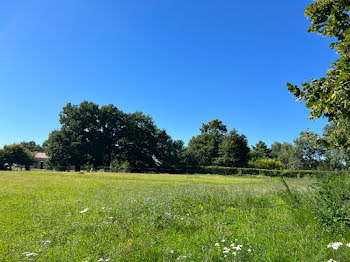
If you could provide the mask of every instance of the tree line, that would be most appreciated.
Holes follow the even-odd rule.
[[[15,164],[29,168],[35,161],[32,151],[45,151],[50,157],[49,165],[51,169],[64,170],[74,167],[77,172],[83,167],[96,169],[109,167],[115,171],[139,171],[148,170],[172,172],[193,172],[204,166],[243,167],[248,167],[268,169],[331,170],[348,169],[350,165],[350,155],[348,150],[331,148],[328,144],[335,139],[331,134],[337,126],[333,123],[325,127],[324,134],[320,136],[310,131],[301,132],[300,136],[292,143],[284,142],[274,142],[270,148],[262,141],[249,148],[247,137],[243,134],[239,134],[236,129],[228,130],[221,120],[215,119],[201,125],[200,134],[191,138],[186,148],[182,140],[173,140],[165,130],[157,127],[151,117],[140,112],[126,113],[112,105],[100,106],[92,102],[85,101],[78,105],[67,104],[62,110],[59,116],[61,128],[50,133],[48,138],[41,146],[32,141],[9,145],[0,150],[0,168],[10,167]]]

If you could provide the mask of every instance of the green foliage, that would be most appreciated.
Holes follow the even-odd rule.
[[[250,154],[250,159],[255,160],[255,159],[264,158],[268,158],[270,157],[271,149],[269,149],[265,142],[264,142],[260,140],[255,146],[252,146],[252,150]]]
[[[222,142],[219,146],[218,158],[215,160],[216,165],[231,167],[243,167],[247,166],[248,158],[249,158],[248,154],[250,150],[248,146],[248,142],[246,136],[242,134],[239,136],[238,132],[234,129],[229,132],[231,133],[225,135]]]
[[[114,158],[127,160],[133,168],[137,169],[162,167],[163,168],[175,168],[180,162],[180,156],[183,149],[183,141],[173,141],[166,131],[157,128],[152,118],[140,112],[136,112],[128,115],[112,105],[100,107],[92,102],[83,101],[80,105],[73,105],[69,103],[65,106],[60,114],[61,129],[51,133],[47,141],[44,143],[46,150],[51,158],[50,162],[53,167],[62,169],[73,165],[78,172],[83,165],[89,165],[95,168],[102,166],[109,166],[111,162]]]
[[[291,168],[291,162],[293,157],[294,149],[293,145],[287,142],[282,143],[276,142],[271,146],[271,157],[281,162],[287,167]]]
[[[325,229],[333,233],[340,234],[344,234],[350,225],[350,182],[349,177],[343,176],[329,175],[320,180],[318,183],[313,186],[313,199],[315,203],[314,212],[316,217]]]
[[[23,147],[22,145],[18,144],[13,144],[11,145],[5,145],[3,151],[4,159],[11,169],[13,164],[18,164],[16,165],[24,166],[26,170],[30,170],[30,165],[34,164],[36,160],[35,161],[34,155]]]
[[[327,71],[327,76],[317,79],[313,79],[307,83],[303,83],[301,88],[295,85],[288,83],[288,89],[297,97],[299,101],[305,102],[307,107],[311,112],[311,119],[326,117],[332,121],[336,121],[337,127],[329,136],[337,137],[338,134],[337,129],[344,130],[348,133],[347,127],[350,120],[350,94],[348,90],[350,79],[350,4],[348,0],[318,0],[308,6],[305,13],[310,19],[311,23],[308,32],[316,32],[321,35],[330,37],[335,39],[335,42],[331,44],[331,48],[336,50],[336,52],[339,56],[338,60],[332,64],[332,68]],[[332,145],[336,147],[350,148],[350,141],[348,138],[345,143]]]
[[[45,142],[47,146],[47,152],[50,157],[49,163],[51,167],[61,171],[69,169],[70,166],[73,165],[79,166],[83,164],[85,156],[80,150],[81,147],[79,142],[74,142],[71,132],[64,130],[60,131],[55,131],[51,132],[47,141]]]
[[[266,158],[260,158],[262,159],[258,159],[249,161],[248,166],[253,168],[264,169],[284,169],[284,165],[281,162],[274,159]]]
[[[227,133],[227,128],[220,120],[214,119],[207,124],[203,124],[201,129],[201,134],[192,138],[184,154],[183,153],[184,161],[188,167],[205,166],[215,165],[235,167],[243,167],[247,165],[249,149],[247,139],[243,134],[238,134],[237,130],[234,129]]]
[[[322,165],[324,170],[334,170],[332,169],[327,169],[324,167],[328,166],[324,163],[327,150],[323,145],[319,144],[318,137],[315,133],[308,131],[304,131],[306,132],[301,132],[299,137],[294,140],[294,145],[285,142],[283,144],[276,142],[271,146],[271,157],[283,163],[287,169],[300,170],[310,169],[311,170],[319,169]]]
[[[39,145],[34,142],[36,141],[31,141],[27,142],[23,141],[25,142],[21,142],[20,145],[21,145],[27,150],[31,152],[42,152],[43,150],[43,148]]]
[[[215,119],[206,124],[202,124],[202,128],[200,128],[201,134],[192,138],[189,142],[188,147],[188,154],[192,156],[191,158],[195,158],[199,165],[203,165],[205,166],[213,164],[215,160],[219,157],[219,148],[227,132],[226,126],[218,119]]]
[[[6,162],[4,150],[2,149],[0,149],[0,170],[4,170],[6,169],[5,166]]]
[[[317,144],[317,135],[310,131],[300,132],[300,137],[294,140],[295,145],[293,154],[294,160],[294,167],[297,167],[299,169],[316,169],[320,163],[323,157],[324,151],[325,153],[325,148]]]
[[[110,167],[110,171],[113,172],[120,172],[125,173],[130,172],[132,171],[131,166],[129,162],[125,160],[123,161],[116,159],[114,159],[111,163]]]
[[[280,176],[294,178],[301,178],[306,176],[313,177],[321,177],[326,175],[330,173],[329,171],[315,170],[278,170],[250,168],[238,168],[232,167],[210,166],[202,167],[197,170],[193,170],[192,172],[208,174],[229,175],[237,175],[241,176],[248,175],[261,175],[274,177],[275,176]]]

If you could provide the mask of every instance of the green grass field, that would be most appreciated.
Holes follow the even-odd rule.
[[[344,245],[337,250],[326,248],[329,243],[339,241],[346,243],[350,242],[350,234],[340,237],[327,233],[314,221],[314,217],[306,205],[295,206],[288,196],[280,179],[265,177],[243,177],[204,175],[172,175],[93,173],[94,174],[45,172],[36,171],[24,172],[0,172],[0,261],[190,261],[326,261],[331,258],[340,261],[350,261],[350,248]],[[293,192],[300,195],[307,194],[307,187],[315,181],[309,178],[286,180]]]

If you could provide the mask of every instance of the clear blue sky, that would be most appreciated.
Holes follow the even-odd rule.
[[[158,0],[98,1],[78,0],[42,1],[34,0],[22,1],[12,0],[0,2],[0,145],[31,140],[41,143],[47,138],[50,131],[59,128],[58,113],[67,102],[79,103],[86,99],[102,105],[111,103],[127,112],[141,111],[152,116],[158,127],[165,128],[172,137],[188,142],[191,137],[198,134],[201,124],[215,118],[221,119],[230,129],[234,128],[247,136],[250,144],[254,144],[260,139],[270,144],[276,141],[291,141],[307,128],[319,132],[327,121],[321,120],[314,122],[308,120],[309,113],[304,104],[297,103],[285,86],[287,81],[298,83],[323,76],[336,56],[328,47],[331,40],[306,32],[309,22],[303,15],[306,6],[312,0],[285,1],[275,0],[263,1],[259,0],[241,1],[223,0],[219,1],[195,0]]]

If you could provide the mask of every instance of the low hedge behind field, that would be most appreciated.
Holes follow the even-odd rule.
[[[259,175],[274,176],[295,177],[293,178],[299,177],[310,176],[315,177],[322,176],[331,172],[332,171],[327,171],[305,170],[275,170],[267,169],[245,168],[223,167],[215,166],[209,166],[205,167],[202,167],[201,173],[211,174],[228,175]]]
[[[162,168],[130,168],[130,170],[118,170],[118,172],[147,173],[159,173],[182,174],[207,174],[228,175],[245,176],[250,175],[254,175],[277,176],[290,177],[294,178],[307,176],[316,177],[325,176],[323,175],[338,173],[336,174],[347,173],[346,171],[331,171],[309,170],[302,170],[270,169],[248,168],[231,167],[213,166],[205,166],[205,167],[172,169]],[[96,170],[102,170],[106,172],[117,172],[109,167],[100,167]],[[56,168],[56,170],[61,171],[67,171],[74,170],[74,167],[63,167],[61,168]],[[93,168],[87,166],[85,167],[81,167],[81,170],[89,171]]]

